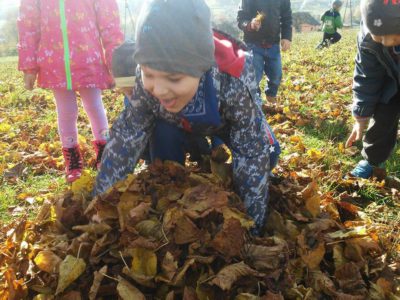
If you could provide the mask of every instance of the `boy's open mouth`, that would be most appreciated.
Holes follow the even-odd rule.
[[[159,100],[161,104],[161,105],[168,109],[174,107],[176,104],[176,99],[161,99]]]

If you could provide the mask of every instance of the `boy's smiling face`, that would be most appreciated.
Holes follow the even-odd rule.
[[[400,45],[400,34],[381,35],[377,35],[371,34],[372,39],[376,42],[379,43],[380,43],[386,47],[389,47],[396,46]]]
[[[141,72],[144,89],[153,95],[167,111],[174,113],[178,113],[189,103],[196,93],[199,86],[200,78],[194,77],[184,74],[174,73],[170,73],[153,69],[145,65],[141,65]]]

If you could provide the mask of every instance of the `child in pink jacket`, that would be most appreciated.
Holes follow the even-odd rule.
[[[65,161],[66,178],[69,183],[80,177],[82,169],[82,157],[78,143],[77,125],[78,109],[76,98],[76,91],[80,94],[84,108],[89,118],[94,138],[93,144],[97,155],[97,162],[99,164],[108,131],[108,123],[101,97],[101,90],[111,88],[114,82],[110,73],[112,52],[123,40],[123,35],[120,29],[118,6],[115,0],[82,0],[78,1],[54,0],[21,0],[20,15],[18,20],[19,42],[18,46],[19,56],[19,70],[24,72],[25,88],[32,90],[37,78],[39,87],[51,89],[53,91],[57,108],[59,133],[62,144],[62,150]]]

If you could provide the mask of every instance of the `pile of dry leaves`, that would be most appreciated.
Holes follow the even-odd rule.
[[[228,182],[210,174],[200,173],[170,162],[156,164],[116,185],[107,194],[92,200],[83,190],[68,193],[51,203],[45,203],[34,221],[19,220],[5,228],[0,236],[0,299],[141,299],[234,299],[238,300],[269,299],[399,299],[399,265],[389,262],[373,229],[364,221],[353,216],[352,220],[344,220],[345,216],[355,214],[350,205],[344,205],[320,193],[315,182],[307,179],[306,188],[302,189],[290,179],[282,179],[271,186],[271,209],[264,237],[253,237],[248,233],[254,222],[245,214],[242,201],[221,182]]]

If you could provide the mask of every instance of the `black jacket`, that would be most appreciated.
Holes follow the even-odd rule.
[[[292,40],[292,13],[290,0],[242,0],[238,12],[237,20],[239,28],[244,31],[244,41],[247,43],[254,43],[258,44],[263,42],[268,43],[277,43],[282,39]],[[265,17],[262,23],[260,30],[256,32],[248,30],[247,26],[257,14],[257,12],[261,12],[265,14]]]

